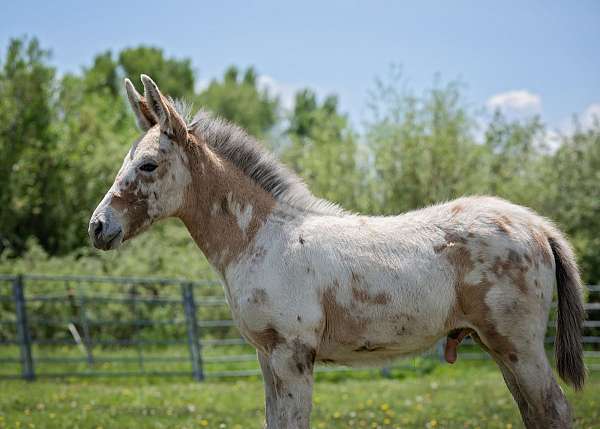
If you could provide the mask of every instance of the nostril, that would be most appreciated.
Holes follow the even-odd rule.
[[[99,237],[102,232],[103,228],[103,224],[102,221],[96,221],[96,224],[94,230],[94,235],[97,239]]]

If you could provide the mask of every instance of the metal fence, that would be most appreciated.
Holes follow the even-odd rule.
[[[19,275],[15,276],[0,276],[0,378],[20,378],[31,380],[41,377],[118,376],[190,376],[199,381],[207,377],[233,377],[259,374],[255,353],[240,336],[232,320],[221,287],[215,281],[72,276]],[[588,313],[584,333],[585,355],[589,370],[600,370],[600,302],[590,302],[584,305]],[[418,360],[381,370],[385,377],[395,368],[419,368],[418,362],[443,360],[443,341]],[[484,359],[488,357],[467,339],[461,348],[460,359]],[[547,340],[548,345],[553,344],[555,324],[551,319]],[[598,301],[600,286],[588,286],[593,301]],[[350,369],[326,367],[316,369],[321,372],[346,371]]]

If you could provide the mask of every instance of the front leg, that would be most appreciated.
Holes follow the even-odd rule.
[[[277,414],[276,425],[277,429],[310,429],[310,416],[312,405],[313,372],[315,356],[315,348],[297,338],[292,341],[280,344],[273,350],[268,358],[272,372],[277,400],[275,409]]]
[[[265,406],[266,428],[269,429],[277,429],[278,427],[277,420],[278,422],[277,403],[277,395],[275,385],[275,380],[272,369],[269,362],[269,358],[258,350],[257,352],[258,358],[263,376],[265,393]]]

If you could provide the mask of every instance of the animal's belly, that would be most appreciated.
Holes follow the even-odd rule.
[[[431,320],[401,316],[393,317],[384,320],[380,319],[365,322],[363,329],[358,326],[351,327],[353,332],[346,332],[343,326],[328,328],[324,335],[316,356],[317,361],[347,365],[376,365],[393,359],[418,354],[433,347],[437,340],[445,335],[443,324],[431,324]]]

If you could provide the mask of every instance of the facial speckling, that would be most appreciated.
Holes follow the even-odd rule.
[[[171,140],[156,126],[149,130],[141,139],[134,144],[124,160],[121,168],[109,193],[111,197],[107,203],[115,211],[123,223],[125,240],[131,238],[151,225],[155,221],[175,214],[182,205],[187,185],[191,182],[191,176],[187,166],[187,157],[183,148]],[[140,168],[145,165],[156,165],[154,171],[144,171]]]

